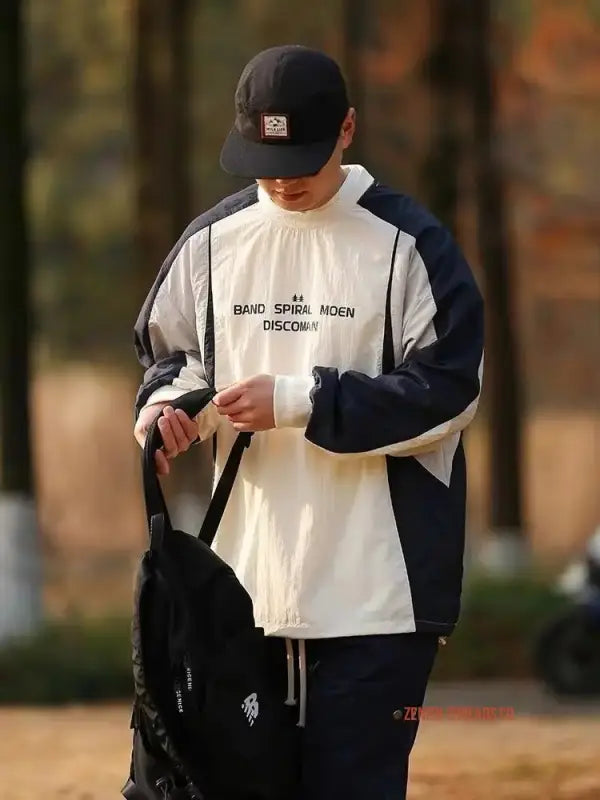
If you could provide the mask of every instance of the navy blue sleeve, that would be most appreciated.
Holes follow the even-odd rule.
[[[484,326],[482,297],[468,265],[449,232],[440,225],[430,224],[418,233],[409,263],[402,326],[402,362],[395,365],[389,356],[391,332],[389,296],[386,312],[386,331],[384,345],[384,374],[373,377],[354,371],[339,372],[332,367],[316,366],[313,371],[315,386],[311,393],[313,407],[305,435],[310,442],[332,453],[345,454],[406,456],[419,454],[436,448],[442,439],[463,429],[474,416],[480,395],[483,358]]]

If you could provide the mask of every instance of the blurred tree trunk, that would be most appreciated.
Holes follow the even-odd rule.
[[[189,99],[189,63],[187,41],[189,26],[189,0],[136,0],[134,25],[135,30],[134,125],[137,222],[136,239],[140,286],[140,303],[147,292],[160,265],[191,218],[190,204]]]
[[[513,315],[510,259],[504,190],[501,171],[495,152],[497,137],[497,112],[491,51],[492,47],[490,1],[482,1],[469,4],[471,19],[470,29],[471,77],[470,81],[474,130],[474,161],[476,180],[479,248],[485,283],[487,329],[486,374],[485,380],[489,411],[491,471],[491,529],[521,534],[522,519],[521,496],[521,416],[519,376],[515,338],[516,323],[510,321]]]
[[[29,283],[30,270],[25,211],[25,94],[23,64],[22,4],[16,0],[6,0],[0,7],[0,104],[3,119],[0,128],[0,466],[0,639],[29,632],[37,625],[40,615],[40,587],[38,547],[33,490],[29,405],[30,353],[30,316]]]
[[[27,244],[24,202],[24,178],[25,142],[23,126],[24,102],[19,4],[13,0],[2,5],[1,15],[2,57],[3,67],[1,74],[3,122],[1,128],[0,211],[0,236],[2,280],[0,324],[3,328],[0,337],[2,378],[1,385],[1,404],[2,426],[1,452],[2,462],[1,486],[4,491],[32,494],[32,476],[29,433],[28,387],[29,383],[29,256]]]
[[[425,70],[432,91],[434,111],[433,129],[429,154],[423,166],[423,180],[429,209],[456,235],[458,197],[458,179],[463,151],[462,145],[463,133],[460,122],[464,80],[464,59],[462,54],[463,20],[461,16],[464,4],[457,4],[452,0],[441,0],[437,3],[436,36]]]
[[[363,164],[366,156],[367,115],[366,110],[366,89],[363,62],[363,57],[367,25],[367,0],[344,0],[342,8],[343,54],[343,66],[349,94],[350,105],[357,109],[357,128],[350,151],[353,163]]]
[[[190,25],[190,0],[137,0],[135,8],[135,42],[134,112],[136,193],[137,207],[136,242],[138,304],[145,298],[162,262],[194,215],[191,208],[190,95],[190,62],[188,46],[188,36]],[[185,456],[173,461],[171,475],[164,487],[174,525],[190,532],[200,527],[202,509],[209,491],[212,472],[212,442],[191,449]]]

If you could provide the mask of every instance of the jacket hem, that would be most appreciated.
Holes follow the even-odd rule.
[[[431,633],[448,636],[453,632],[456,622],[438,622],[425,620],[383,621],[355,624],[343,624],[327,626],[321,626],[305,624],[287,625],[279,625],[256,619],[256,626],[264,629],[266,636],[283,637],[294,639],[311,639],[332,638],[367,635],[397,634],[418,632]]]
[[[436,633],[440,635],[448,636],[451,635],[455,628],[457,622],[446,622],[423,620],[416,620],[416,631],[419,632]]]

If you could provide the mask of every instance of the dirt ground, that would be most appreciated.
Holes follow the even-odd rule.
[[[522,715],[513,720],[478,721],[422,720],[412,759],[409,800],[598,800],[600,796],[600,717],[537,717]],[[125,706],[108,706],[97,708],[73,707],[65,709],[0,709],[0,797],[5,800],[118,800],[129,764],[129,709]]]

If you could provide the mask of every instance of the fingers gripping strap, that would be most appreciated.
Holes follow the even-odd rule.
[[[161,537],[156,537],[162,542],[165,533],[172,528],[164,497],[156,471],[155,462],[155,453],[163,444],[158,421],[163,414],[162,410],[148,429],[142,460],[143,484],[147,518],[150,530],[157,528],[158,516],[164,520]],[[237,436],[206,513],[199,536],[207,545],[211,546],[217,532],[239,468],[244,449],[249,446],[253,433],[242,433]],[[175,409],[182,409],[191,417],[196,416],[212,399],[215,394],[213,389],[208,388],[190,392],[168,404]]]
[[[148,524],[150,526],[152,516],[162,514],[168,527],[171,527],[170,519],[160,484],[156,473],[155,460],[155,453],[163,444],[158,422],[163,415],[162,409],[148,429],[145,442],[142,459],[143,484]],[[215,393],[214,389],[206,388],[187,393],[169,404],[174,409],[181,408],[191,417],[196,416],[212,399]]]

